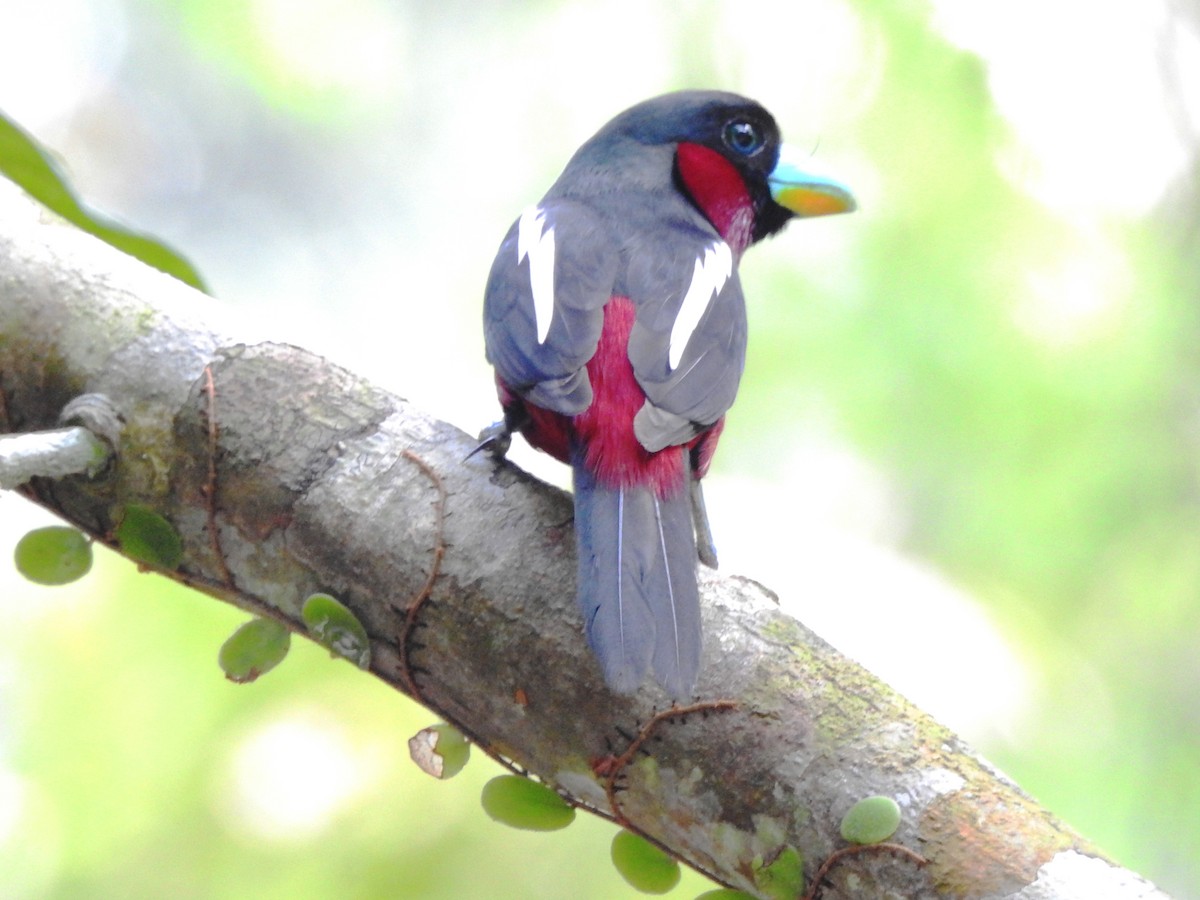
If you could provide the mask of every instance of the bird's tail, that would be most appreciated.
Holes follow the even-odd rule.
[[[696,572],[697,555],[688,490],[682,488],[665,500],[651,487],[610,487],[599,483],[579,460],[574,464],[575,526],[578,554],[578,598],[585,621],[588,641],[602,665],[607,683],[617,692],[630,693],[641,684],[648,668],[673,699],[690,698],[699,669],[701,646],[701,624]]]

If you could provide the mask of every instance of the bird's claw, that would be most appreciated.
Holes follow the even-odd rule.
[[[502,420],[490,425],[482,430],[479,435],[480,443],[465,457],[464,461],[471,458],[481,451],[486,451],[495,461],[504,459],[511,445],[512,433],[506,421]]]

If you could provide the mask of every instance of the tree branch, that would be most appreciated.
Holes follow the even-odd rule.
[[[168,519],[183,538],[183,562],[171,577],[303,632],[299,605],[314,591],[328,591],[354,610],[371,636],[373,674],[448,718],[488,752],[536,774],[579,804],[633,827],[720,881],[761,896],[1110,898],[1161,897],[1149,884],[1110,863],[937,724],[780,611],[771,592],[750,580],[701,572],[706,651],[694,712],[671,714],[649,685],[633,699],[609,694],[584,644],[575,598],[571,499],[509,465],[468,455],[469,436],[304,350],[270,343],[247,343],[206,323],[220,314],[212,300],[48,217],[15,188],[0,184],[0,432],[47,430],[71,399],[87,392],[107,395],[125,419],[116,459],[95,481],[82,476],[32,481],[26,492],[107,544],[125,505],[144,504]],[[903,811],[891,848],[841,854],[840,818],[859,798],[892,796]],[[771,886],[769,864],[790,847],[799,853],[809,879],[821,868],[822,884]]]

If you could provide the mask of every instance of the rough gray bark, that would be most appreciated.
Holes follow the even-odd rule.
[[[74,477],[31,485],[37,499],[106,543],[125,504],[146,504],[167,518],[183,536],[184,560],[173,576],[213,595],[297,627],[301,600],[316,590],[331,592],[356,612],[371,636],[373,674],[419,699],[467,732],[486,750],[528,769],[583,804],[629,825],[721,881],[759,896],[798,896],[798,887],[771,886],[762,869],[790,846],[803,858],[806,881],[845,843],[838,832],[841,816],[860,797],[894,797],[904,814],[892,848],[839,855],[824,874],[822,897],[1113,898],[1162,897],[1151,885],[1110,863],[932,720],[778,610],[770,591],[748,580],[702,573],[706,647],[699,701],[730,700],[733,707],[656,721],[666,699],[648,687],[631,699],[609,694],[585,646],[575,605],[570,499],[508,465],[468,456],[470,437],[303,350],[219,333],[201,320],[213,315],[214,302],[49,217],[5,181],[0,183],[0,432],[51,428],[66,402],[87,391],[109,396],[125,418],[117,460],[98,481]],[[618,726],[630,732],[655,720],[654,741],[624,762]],[[617,774],[625,790],[608,790]]]

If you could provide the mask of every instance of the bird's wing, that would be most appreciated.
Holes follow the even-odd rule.
[[[725,242],[714,236],[701,239],[682,233],[665,244],[661,242],[640,261],[636,256],[628,268],[629,293],[637,295],[638,315],[629,340],[629,355],[638,381],[648,400],[635,418],[635,432],[640,443],[649,451],[687,442],[719,420],[734,402],[745,360],[747,325],[743,296],[732,252]]]
[[[618,263],[618,249],[600,217],[582,203],[552,199],[527,210],[510,229],[494,261],[485,292],[484,324],[487,358],[507,386],[540,407],[566,415],[576,415],[587,409],[593,397],[585,366],[595,352],[603,325],[603,308],[611,296]]]

